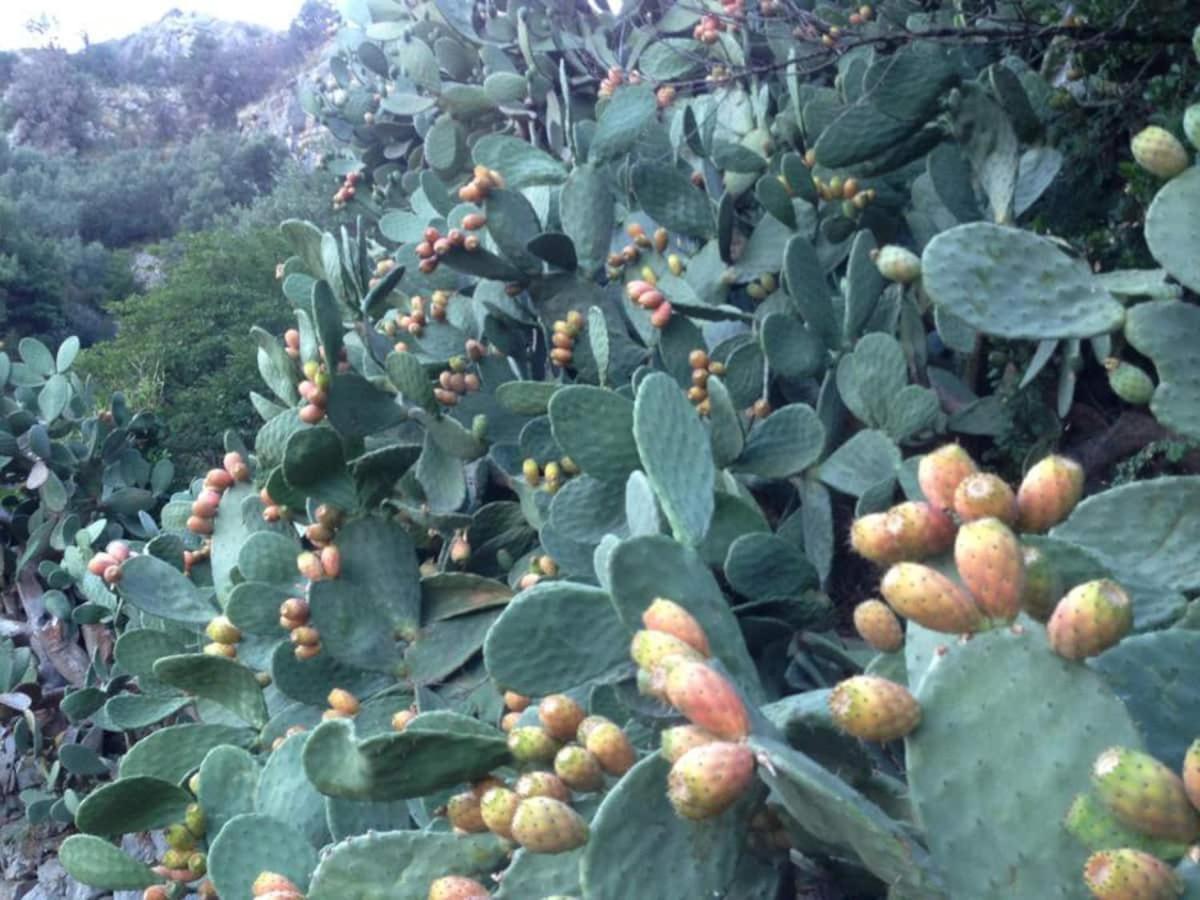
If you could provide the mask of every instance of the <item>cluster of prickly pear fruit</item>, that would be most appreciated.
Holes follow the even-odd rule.
[[[1148,753],[1122,747],[1110,747],[1097,757],[1091,770],[1091,793],[1078,795],[1067,815],[1064,825],[1080,842],[1094,852],[1085,865],[1083,876],[1086,885],[1099,900],[1122,900],[1131,896],[1148,900],[1173,900],[1182,894],[1182,881],[1169,863],[1177,861],[1200,836],[1200,741],[1189,749],[1183,765],[1183,778]]]
[[[725,365],[718,361],[709,359],[707,352],[702,349],[695,349],[688,355],[688,363],[692,370],[691,375],[691,385],[688,389],[687,395],[689,400],[693,403],[701,416],[707,416],[711,410],[711,403],[708,395],[707,384],[710,376],[722,376],[725,372]]]
[[[202,491],[192,504],[191,515],[187,521],[188,530],[202,536],[210,536],[213,532],[213,523],[217,514],[222,494],[236,483],[247,481],[251,478],[249,467],[239,452],[226,453],[222,468],[215,468],[209,471],[204,479]]]
[[[106,584],[115,586],[121,579],[121,565],[126,561],[136,555],[125,541],[114,540],[107,545],[104,551],[95,554],[88,562],[88,571],[103,578]]]
[[[201,897],[216,897],[210,880],[202,880],[207,873],[207,855],[203,848],[207,831],[205,814],[198,804],[193,803],[187,807],[183,821],[167,826],[164,835],[167,846],[158,865],[154,867],[154,872],[166,880],[166,885],[155,885],[147,888],[143,899],[169,897],[172,885],[199,882],[192,889]]]

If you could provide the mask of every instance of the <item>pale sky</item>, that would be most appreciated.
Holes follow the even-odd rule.
[[[0,0],[0,49],[11,49],[38,44],[37,39],[26,32],[24,24],[42,13],[59,20],[59,43],[73,51],[81,45],[79,34],[85,30],[93,43],[127,35],[159,19],[170,9],[201,12],[222,19],[251,22],[280,30],[288,27],[304,0],[106,0]]]

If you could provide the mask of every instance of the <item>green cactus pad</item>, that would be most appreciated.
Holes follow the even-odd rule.
[[[1145,237],[1151,253],[1177,280],[1193,291],[1200,291],[1200,264],[1195,251],[1197,236],[1200,232],[1200,169],[1192,167],[1163,186],[1154,199],[1146,215]]]
[[[283,461],[283,472],[289,486],[300,491],[317,503],[327,503],[344,510],[353,510],[357,505],[353,484],[346,472],[342,445],[337,433],[330,428],[318,427],[296,432],[287,440]]]
[[[151,830],[182,820],[187,807],[193,800],[192,794],[175,783],[156,778],[135,776],[121,778],[98,788],[82,800],[76,812],[75,823],[80,831],[91,834],[112,835]]]
[[[531,853],[520,848],[513,856],[512,862],[504,872],[500,887],[495,896],[497,900],[522,900],[526,898],[577,895],[580,891],[580,868],[585,848],[554,854]]]
[[[656,597],[666,597],[685,607],[698,621],[708,637],[712,653],[756,702],[763,697],[758,674],[725,596],[708,568],[696,552],[662,535],[649,535],[623,541],[609,556],[609,577],[613,603],[629,635],[643,627],[641,615]],[[622,654],[628,654],[627,645],[621,644]]]
[[[801,379],[816,376],[824,369],[828,359],[828,352],[822,339],[814,333],[800,319],[786,314],[776,313],[768,316],[763,320],[760,333],[763,351],[772,370],[784,378]]]
[[[337,432],[345,437],[362,437],[380,432],[402,423],[406,417],[404,409],[396,403],[396,398],[391,393],[382,391],[360,376],[350,373],[334,375],[330,386],[327,413],[329,423]]]
[[[502,582],[467,572],[444,572],[421,580],[423,620],[428,623],[476,612],[493,607],[506,605],[513,595],[512,589]]]
[[[334,840],[339,841],[369,832],[400,830],[410,828],[411,822],[407,800],[383,802],[355,801],[333,797],[325,797],[327,827]]]
[[[188,723],[170,726],[156,731],[139,741],[123,758],[120,765],[121,778],[126,779],[138,776],[148,776],[177,783],[198,767],[210,750],[223,744],[249,748],[256,736],[252,730],[225,725]]]
[[[413,681],[419,683],[436,683],[458,669],[480,650],[488,630],[502,612],[494,609],[467,616],[461,616],[427,625],[422,629],[419,639],[410,644],[405,653],[407,676]]]
[[[901,451],[887,435],[879,431],[865,429],[857,433],[833,452],[820,466],[818,472],[821,481],[834,489],[860,498],[881,484],[889,484],[898,476],[902,460]]]
[[[313,877],[307,898],[313,900],[426,900],[431,882],[444,875],[461,875],[486,881],[488,874],[503,864],[509,845],[491,834],[460,835],[414,831],[394,831],[355,837],[334,846],[324,856]]]
[[[309,596],[312,623],[320,631],[323,649],[340,661],[368,670],[391,671],[400,656],[394,635],[415,630],[420,618],[420,598],[416,557],[411,539],[399,524],[373,518],[351,520],[339,530],[337,543],[341,551],[342,569],[339,578],[322,580],[310,585]]]
[[[305,777],[302,759],[305,747],[311,733],[294,734],[272,751],[257,781],[253,810],[287,823],[304,835],[313,847],[318,849],[331,840],[326,820],[325,799]],[[200,781],[203,787],[203,768]]]
[[[786,540],[773,534],[751,533],[737,538],[730,546],[724,564],[725,575],[734,590],[746,597],[761,600],[776,598],[797,598],[806,590],[819,587],[819,577],[813,565]]]
[[[785,248],[783,263],[784,287],[798,306],[805,322],[813,333],[820,337],[827,348],[834,349],[841,345],[841,330],[830,298],[831,294],[823,267],[811,241],[801,236],[796,236],[789,240]]]
[[[122,567],[122,575],[119,589],[121,597],[131,605],[149,614],[173,621],[195,624],[205,624],[219,612],[210,601],[211,592],[197,587],[177,569],[169,563],[144,553],[129,560]]]
[[[851,785],[866,781],[872,772],[872,762],[862,742],[845,734],[834,723],[828,705],[831,688],[791,695],[761,708],[762,715],[784,734],[789,744]]]
[[[1128,637],[1089,663],[1104,679],[1125,704],[1145,741],[1147,751],[1174,770],[1179,771],[1188,748],[1196,736],[1193,704],[1195,687],[1200,677],[1200,632],[1188,629],[1170,629]]]
[[[802,404],[789,404],[773,412],[762,422],[752,429],[741,454],[731,467],[734,471],[747,472],[767,478],[781,478],[800,473],[819,459],[825,443],[825,430],[817,413],[809,406]]]
[[[637,444],[633,436],[634,404],[616,393],[591,386],[578,385],[562,388],[555,392],[548,405],[551,426],[555,440],[562,449],[584,472],[598,479],[624,482],[630,473],[641,467]]]
[[[273,653],[271,664],[271,673],[274,687],[284,696],[308,705],[323,706],[329,691],[335,687],[343,687],[358,696],[363,696],[383,686],[388,680],[385,675],[360,669],[340,662],[324,652],[309,660],[297,660],[291,643],[281,642]]]
[[[489,673],[499,686],[529,695],[547,694],[585,683],[612,670],[628,660],[628,632],[617,616],[604,591],[583,585],[556,582],[539,584],[517,595],[489,631],[484,642],[484,659]]]
[[[633,429],[642,465],[676,537],[682,542],[694,545],[702,540],[712,517],[715,470],[707,436],[698,416],[673,379],[665,373],[654,373],[643,380],[639,387],[635,404]]]
[[[617,89],[604,107],[599,119],[589,147],[589,161],[594,164],[601,164],[623,155],[632,149],[641,133],[656,117],[656,103],[653,89],[648,85],[627,85]]]
[[[715,222],[711,203],[705,193],[693,186],[689,178],[676,167],[659,163],[642,162],[633,169],[633,189],[645,212],[670,231],[701,239],[711,238],[715,233]]]
[[[903,824],[892,819],[870,800],[801,753],[772,738],[751,736],[751,745],[760,757],[759,777],[781,797],[783,806],[803,829],[820,840],[848,850],[868,869],[895,889],[909,892],[906,896],[945,900],[952,895],[945,888],[927,853]]]
[[[58,860],[71,877],[91,887],[106,891],[139,890],[160,883],[161,879],[147,866],[101,838],[92,835],[78,834],[69,837],[59,846]]]
[[[230,897],[249,897],[252,883],[262,871],[281,873],[304,890],[317,865],[317,853],[294,827],[273,817],[257,814],[244,814],[231,819],[210,843],[208,857],[208,874],[221,896]]]
[[[1023,618],[1018,626],[979,634],[966,643],[949,642],[947,653],[937,658],[915,693],[922,710],[922,722],[906,740],[909,782],[913,802],[930,842],[930,851],[954,896],[1009,898],[1020,896],[1084,898],[1087,892],[1078,876],[1087,852],[1062,828],[1062,819],[1076,794],[1088,787],[1091,763],[1109,745],[1140,747],[1140,740],[1125,708],[1094,671],[1053,654],[1039,625]],[[988,810],[987,816],[963,817],[963,806]]]
[[[144,694],[126,694],[122,693],[111,698],[104,704],[104,714],[113,727],[120,730],[132,730],[144,728],[154,724],[177,712],[192,701],[188,698],[173,694],[168,695]]]
[[[260,728],[266,724],[268,717],[266,702],[254,672],[241,663],[224,657],[205,654],[186,654],[165,657],[155,662],[154,673],[158,679],[191,695],[211,700],[228,709],[248,724]]]
[[[1125,308],[1101,287],[1084,261],[1067,256],[1055,243],[1032,232],[985,223],[969,223],[941,233],[926,246],[922,258],[923,284],[935,304],[952,312],[973,327],[997,337],[1035,339],[1088,337],[1113,331],[1122,325]]]
[[[204,757],[199,770],[199,787],[197,798],[205,814],[208,834],[216,836],[226,823],[238,815],[255,812],[255,797],[260,774],[259,764],[251,754],[242,748],[223,745],[214,748]]]
[[[525,247],[542,229],[535,210],[523,194],[515,190],[493,190],[488,196],[485,205],[488,222],[488,231],[499,250],[522,271],[536,273],[541,270],[541,262]]]
[[[477,141],[472,149],[472,155],[475,163],[498,171],[504,178],[509,187],[516,189],[538,184],[559,184],[566,178],[567,172],[562,163],[523,140],[507,135],[488,135]]]
[[[480,733],[476,720],[466,719],[472,726],[469,730],[465,724],[452,730],[428,731],[410,726],[404,732],[356,741],[353,726],[344,720],[326,721],[311,733],[304,749],[304,767],[310,781],[323,794],[357,800],[384,801],[416,797],[484,775],[510,759],[503,733],[491,728],[492,734]]]
[[[824,167],[834,169],[852,165],[878,155],[887,149],[900,144],[920,127],[921,122],[897,120],[865,100],[849,107],[823,130],[815,145],[818,164]]]
[[[1175,301],[1157,301],[1137,305],[1128,311],[1125,329],[1126,337],[1131,345],[1154,362],[1160,381],[1151,399],[1151,409],[1157,419],[1166,427],[1192,438],[1200,438],[1200,372],[1189,337],[1200,329],[1200,311],[1194,304]]]
[[[666,784],[670,764],[658,754],[651,754],[630,770],[603,800],[591,824],[591,834],[583,852],[581,871],[583,894],[591,900],[624,900],[631,896],[631,873],[638,872],[654,880],[643,885],[658,900],[693,900],[698,897],[724,896],[734,879],[735,870],[745,846],[744,818],[747,804],[743,802],[719,816],[703,821],[689,821],[677,815],[666,797]]]
[[[186,648],[184,642],[180,637],[150,628],[133,628],[128,630],[118,638],[114,650],[114,656],[117,663],[125,672],[139,678],[153,679],[153,666],[159,657],[183,652]]]
[[[1175,590],[1189,592],[1200,589],[1200,569],[1195,564],[1193,537],[1200,526],[1200,477],[1165,477],[1121,486],[1087,498],[1076,507],[1069,518],[1050,532],[1052,538],[1082,546],[1107,567],[1118,581],[1158,585]]]

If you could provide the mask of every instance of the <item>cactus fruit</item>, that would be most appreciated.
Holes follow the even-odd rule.
[[[350,692],[340,688],[334,688],[328,693],[327,701],[330,708],[345,716],[354,716],[359,712],[360,704],[357,698]]]
[[[531,702],[530,698],[512,691],[505,691],[503,697],[504,703],[509,710],[516,712],[522,712],[529,706]]]
[[[875,258],[876,265],[880,273],[885,279],[903,284],[909,284],[917,280],[921,274],[921,259],[909,249],[893,245],[886,245],[879,249]]]
[[[982,611],[991,618],[1013,620],[1020,611],[1025,577],[1022,550],[1016,537],[1006,524],[995,518],[984,518],[967,523],[959,529],[954,546],[955,563],[960,577]]]
[[[1134,136],[1131,143],[1131,148],[1134,159],[1146,171],[1160,178],[1171,179],[1185,171],[1191,163],[1185,147],[1172,133],[1158,126],[1149,126]]]
[[[904,644],[904,633],[900,623],[892,609],[880,600],[872,599],[858,604],[854,609],[853,616],[854,625],[861,638],[875,650],[888,653],[898,651]]]
[[[642,620],[646,629],[672,635],[692,647],[704,656],[710,656],[709,643],[703,629],[695,618],[681,605],[671,600],[657,596],[642,614]]]
[[[1036,548],[1025,545],[1022,549],[1025,577],[1021,600],[1022,609],[1032,618],[1043,623],[1048,621],[1063,592],[1060,579],[1049,558]]]
[[[918,479],[922,492],[930,504],[937,508],[945,510],[953,508],[955,493],[959,485],[964,479],[978,471],[976,464],[965,450],[957,444],[947,444],[922,457],[918,466]]]
[[[894,565],[884,575],[880,589],[885,600],[898,614],[932,630],[947,633],[961,633],[974,631],[982,622],[983,617],[978,607],[964,590],[941,573],[923,564],[902,562]]]
[[[196,837],[184,824],[178,823],[168,827],[164,835],[167,845],[172,849],[185,851],[193,849],[196,844]]]
[[[206,834],[206,828],[207,824],[205,812],[198,803],[192,803],[187,806],[184,816],[184,825],[190,832],[198,838],[203,838]]]
[[[480,799],[480,810],[483,821],[488,830],[506,839],[512,840],[511,824],[522,798],[513,790],[502,786],[488,789]]]
[[[852,521],[850,532],[850,542],[854,551],[864,558],[881,565],[887,565],[901,559],[904,554],[895,534],[888,526],[888,513],[868,513]]]
[[[540,771],[531,771],[520,776],[513,788],[520,798],[541,797],[550,797],[565,802],[569,800],[571,796],[570,790],[558,776],[550,772]]]
[[[668,701],[690,722],[725,740],[740,740],[749,734],[749,718],[745,707],[736,690],[726,677],[704,663],[682,661],[668,672],[666,686]]]
[[[451,796],[447,803],[447,817],[451,825],[456,831],[464,833],[477,833],[488,829],[482,816],[480,799],[472,790]]]
[[[1168,865],[1149,853],[1130,848],[1099,851],[1088,858],[1084,867],[1084,882],[1098,900],[1174,900],[1183,894],[1183,885],[1177,873]]]
[[[1052,455],[1041,460],[1032,467],[1021,482],[1017,495],[1020,529],[1027,532],[1043,532],[1067,518],[1082,496],[1084,485],[1084,473],[1082,467],[1073,460],[1062,456]]]
[[[828,703],[835,724],[845,732],[860,739],[883,742],[898,739],[908,734],[920,723],[921,711],[917,701],[904,686],[876,676],[860,675],[845,680],[836,685],[829,696]]]
[[[668,797],[676,812],[682,817],[695,820],[708,818],[718,815],[727,809],[745,792],[753,777],[755,763],[754,752],[747,745],[719,741],[692,748],[672,764],[668,777]]]
[[[586,842],[589,831],[587,823],[570,807],[561,801],[548,797],[532,797],[521,801],[512,822],[512,837],[528,851],[535,853],[560,853],[580,847]]]
[[[1188,140],[1195,149],[1200,149],[1200,103],[1189,106],[1185,111],[1183,119],[1183,130]]]
[[[584,793],[598,791],[604,786],[604,776],[598,760],[585,748],[577,744],[568,744],[559,750],[553,761],[555,773],[571,790]]]
[[[251,887],[252,896],[257,898],[266,896],[273,893],[292,894],[299,899],[304,896],[298,887],[291,880],[280,874],[268,871],[262,871],[255,879]]]
[[[1122,747],[1113,747],[1100,754],[1092,768],[1092,784],[1097,796],[1119,820],[1145,835],[1176,841],[1191,842],[1200,836],[1200,815],[1190,802],[1182,779],[1165,765],[1146,753]]]
[[[538,717],[546,731],[550,736],[559,741],[569,741],[574,739],[579,726],[587,714],[580,705],[568,696],[561,694],[553,694],[543,698],[538,707]]]
[[[636,674],[636,686],[639,693],[645,695],[667,703],[666,686],[667,669],[661,667],[650,670],[639,668]]]
[[[1153,396],[1155,385],[1149,374],[1135,365],[1111,357],[1104,360],[1104,366],[1106,370],[1109,384],[1114,393],[1122,400],[1133,405],[1143,406],[1149,404]]]
[[[514,758],[521,762],[551,762],[561,745],[544,728],[537,726],[523,726],[514,728],[509,733],[507,739],[508,747]]]
[[[1174,860],[1182,857],[1188,850],[1187,843],[1162,840],[1145,835],[1121,821],[1099,800],[1090,793],[1080,793],[1073,801],[1064,820],[1064,826],[1087,850],[1096,851],[1120,847],[1128,847],[1149,852],[1161,858]]]
[[[1182,778],[1187,795],[1195,808],[1200,809],[1200,739],[1190,745],[1184,759],[1182,771]]]
[[[1052,650],[1065,658],[1077,660],[1096,655],[1119,642],[1131,629],[1133,620],[1132,603],[1127,593],[1116,583],[1106,578],[1076,586],[1059,601],[1046,627]]]
[[[580,723],[576,731],[575,740],[579,743],[585,745],[591,732],[602,725],[609,724],[614,724],[607,717],[600,715],[589,715]]]
[[[595,757],[603,771],[610,775],[619,777],[631,768],[636,759],[636,753],[628,738],[620,728],[611,722],[605,722],[598,725],[587,734],[584,744],[588,752]]]
[[[641,630],[634,634],[631,644],[631,655],[639,668],[649,671],[667,666],[668,660],[681,661],[701,661],[704,657],[699,651],[676,636],[659,631]]]
[[[998,476],[990,473],[977,473],[964,479],[956,489],[954,497],[954,509],[963,523],[987,517],[994,517],[1011,526],[1016,524],[1018,516],[1018,506],[1017,499],[1011,487]]]
[[[917,560],[939,555],[953,546],[956,531],[954,523],[944,511],[926,502],[910,502],[896,505],[886,512],[885,526],[895,539],[900,559]]]
[[[491,896],[486,887],[473,879],[461,876],[445,876],[437,879],[431,884],[428,895],[428,900],[487,900]]]
[[[674,763],[690,750],[717,741],[717,737],[701,728],[691,724],[671,727],[663,730],[660,736],[660,744],[662,756],[670,763]]]

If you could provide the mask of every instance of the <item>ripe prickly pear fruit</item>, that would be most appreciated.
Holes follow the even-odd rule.
[[[1076,586],[1059,601],[1046,627],[1051,647],[1058,654],[1068,659],[1077,660],[1096,655],[1119,642],[1131,629],[1133,620],[1131,600],[1126,592],[1116,583],[1105,578]]]
[[[965,590],[938,571],[919,563],[900,562],[894,565],[884,575],[880,587],[883,597],[896,613],[927,628],[944,633],[964,633],[976,630],[983,620],[981,611]]]
[[[1081,844],[1091,851],[1096,851],[1119,847],[1126,847],[1146,851],[1162,859],[1177,860],[1187,852],[1188,844],[1181,842],[1172,842],[1144,835],[1119,820],[1106,806],[1090,793],[1083,793],[1076,796],[1070,807],[1064,820],[1064,826]]]
[[[894,612],[882,600],[870,599],[857,605],[853,614],[854,625],[860,636],[872,648],[881,652],[895,652],[903,646],[904,634],[901,625]]]
[[[607,722],[598,725],[586,735],[585,744],[587,751],[595,757],[604,772],[618,777],[628,771],[636,760],[636,754],[632,745],[623,731],[613,723]]]
[[[837,684],[829,696],[829,707],[836,725],[850,735],[866,740],[885,742],[903,737],[912,731],[920,721],[921,711],[917,701],[905,687],[878,676],[861,675],[852,677]]]
[[[330,708],[346,716],[355,716],[359,711],[361,702],[350,692],[341,688],[334,688],[328,694],[327,701]]]
[[[520,713],[530,705],[530,698],[513,691],[505,691],[503,697],[506,706],[509,710]]]
[[[886,565],[903,558],[904,552],[892,530],[888,529],[888,513],[869,513],[854,520],[850,529],[850,542],[854,551],[864,558],[881,565]]]
[[[886,513],[885,528],[894,536],[899,553],[899,559],[918,560],[941,554],[954,544],[956,525],[945,512],[926,502],[904,502],[893,507]]]
[[[1067,518],[1082,496],[1084,485],[1084,473],[1082,467],[1073,460],[1063,456],[1053,455],[1041,460],[1032,467],[1021,482],[1017,495],[1020,529],[1026,532],[1043,532]]]
[[[487,900],[491,896],[486,887],[474,879],[461,876],[446,876],[437,879],[431,884],[427,900]]]
[[[701,728],[691,724],[671,727],[663,730],[660,736],[662,756],[670,763],[674,763],[690,750],[718,741],[715,736]]]
[[[1151,854],[1130,848],[1098,851],[1086,861],[1084,869],[1084,882],[1098,900],[1175,900],[1183,894],[1183,884],[1174,869]]]
[[[749,734],[749,718],[745,707],[736,690],[726,677],[704,663],[683,661],[671,669],[667,676],[667,696],[670,703],[690,722],[725,740],[740,740]]]
[[[604,776],[598,760],[585,748],[577,744],[568,744],[558,751],[554,759],[554,770],[561,780],[574,791],[585,793],[600,790],[604,784]]]
[[[574,700],[563,694],[552,694],[543,698],[538,707],[538,717],[546,731],[557,741],[569,741],[574,739],[578,728],[586,715],[585,710]]]
[[[910,284],[921,276],[921,259],[909,249],[894,245],[886,245],[878,250],[875,260],[876,265],[880,273],[885,279],[903,284]]]
[[[1183,128],[1185,135],[1194,148],[1200,149],[1200,104],[1192,104],[1185,112],[1183,119]]]
[[[531,771],[521,775],[514,786],[515,792],[523,799],[533,797],[549,797],[566,802],[571,798],[570,788],[556,775],[550,772],[542,771]]]
[[[683,606],[667,598],[656,597],[641,616],[646,629],[672,635],[692,647],[704,656],[710,655],[710,648],[705,632],[699,623]]]
[[[1171,132],[1156,126],[1149,126],[1134,136],[1130,145],[1135,160],[1143,169],[1160,178],[1171,179],[1185,171],[1190,165],[1189,155],[1183,145]]]
[[[522,798],[514,790],[504,787],[493,787],[484,793],[480,799],[480,807],[482,818],[488,830],[506,839],[512,840],[511,824]]]
[[[994,517],[1009,525],[1015,525],[1018,517],[1018,507],[1016,497],[1011,487],[998,476],[990,473],[977,473],[966,478],[959,484],[954,496],[954,509],[963,523],[983,518]]]
[[[593,730],[604,724],[612,724],[611,720],[604,716],[600,715],[588,715],[580,724],[576,731],[575,740],[579,743],[585,745],[589,736]]]
[[[299,897],[303,895],[297,885],[281,874],[263,870],[256,878],[252,884],[251,891],[253,897],[262,897],[273,892],[292,892]]]
[[[551,762],[560,747],[560,743],[553,738],[544,728],[537,726],[514,727],[509,733],[507,741],[510,752],[519,762]]]
[[[1029,616],[1040,622],[1047,622],[1063,593],[1061,582],[1048,557],[1036,548],[1025,546],[1022,550],[1025,574],[1025,580],[1021,601],[1022,607]]]
[[[955,491],[963,480],[978,471],[976,464],[965,450],[957,444],[947,444],[921,458],[918,468],[918,479],[922,492],[931,505],[944,510],[953,508]]]
[[[488,830],[482,815],[480,798],[473,791],[467,791],[451,796],[447,803],[447,817],[451,825],[456,831],[464,833],[476,833]]]
[[[1194,806],[1200,811],[1200,740],[1196,740],[1189,748],[1185,756],[1182,773],[1182,778],[1187,795]]]
[[[528,851],[535,853],[560,853],[580,847],[587,841],[589,830],[587,823],[570,807],[561,801],[548,797],[532,797],[521,801],[512,823],[513,838]]]
[[[668,668],[668,660],[679,661],[701,661],[704,657],[698,650],[676,636],[664,632],[648,630],[641,630],[636,632],[631,642],[631,656],[640,668],[649,671],[660,668]]]
[[[755,763],[753,751],[747,745],[719,741],[690,749],[672,765],[668,778],[668,797],[676,812],[682,817],[695,820],[713,817],[728,809],[745,791],[753,778]]]
[[[960,577],[982,611],[991,618],[1013,620],[1020,611],[1025,577],[1022,549],[1015,535],[1000,519],[986,518],[967,523],[959,529],[954,546],[955,563]]]
[[[1171,769],[1148,754],[1122,747],[1112,747],[1099,755],[1092,767],[1092,785],[1097,796],[1119,820],[1146,835],[1176,841],[1192,842],[1200,835],[1200,813],[1191,805],[1182,780]]]
[[[1148,373],[1137,366],[1109,356],[1104,362],[1110,387],[1117,396],[1124,401],[1133,405],[1143,406],[1150,403],[1155,389],[1153,380]]]

